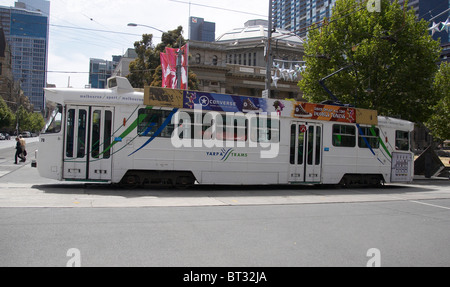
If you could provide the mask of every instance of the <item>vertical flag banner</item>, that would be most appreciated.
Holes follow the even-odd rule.
[[[162,70],[162,87],[165,88],[176,88],[176,64],[175,66],[171,63],[170,59],[170,55],[162,53],[160,55]]]
[[[182,53],[181,58],[181,89],[186,89],[188,81],[187,70],[187,63],[188,59],[187,52],[187,47],[183,46],[181,49],[171,48],[165,48],[166,54],[165,52],[166,57],[163,65],[163,57],[161,54],[161,63],[163,70],[163,77],[168,75],[170,70],[170,79],[165,79],[166,86],[164,86],[164,79],[163,82],[163,87],[175,89],[177,88],[177,83],[178,79],[176,79],[177,65],[177,60],[178,54],[181,50]]]

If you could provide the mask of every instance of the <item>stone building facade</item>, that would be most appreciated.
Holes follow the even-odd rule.
[[[190,41],[189,49],[190,59],[188,68],[196,74],[200,82],[200,91],[248,96],[261,97],[265,89],[266,69],[266,44],[268,31],[266,20],[253,20],[247,22],[244,28],[235,29],[221,36],[214,42],[206,42]],[[304,51],[302,39],[285,31],[277,31],[273,34],[272,51],[274,59],[280,60],[286,69],[303,59]],[[271,91],[272,98],[302,100],[302,94],[297,84],[300,78],[285,78],[273,83]],[[277,69],[273,68],[272,75],[277,75]]]

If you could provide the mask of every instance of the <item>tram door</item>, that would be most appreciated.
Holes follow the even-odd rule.
[[[290,159],[290,166],[289,183],[317,183],[321,182],[322,158],[322,129],[323,131],[322,124],[302,122],[293,122],[291,125]]]
[[[96,180],[107,181],[112,179],[111,173],[112,167],[111,157],[112,153],[110,145],[112,144],[113,108],[78,106],[67,106],[66,111],[66,125],[64,155],[64,179],[81,180]]]

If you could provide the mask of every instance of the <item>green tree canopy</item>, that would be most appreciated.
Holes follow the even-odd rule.
[[[33,112],[28,112],[25,108],[21,106],[17,111],[16,114],[16,120],[18,121],[19,127],[19,132],[28,131],[36,131],[34,132],[40,131],[44,128],[45,124],[44,118],[43,118],[42,114]]]
[[[0,97],[0,129],[8,128],[13,125],[13,124],[15,120],[15,116],[14,114],[3,99],[4,98]]]
[[[436,106],[434,106],[433,111],[434,111],[430,119],[426,124],[426,125],[434,136],[442,140],[450,139],[450,63],[442,63],[439,71],[436,75],[434,83],[434,89],[435,95],[439,100]]]
[[[135,48],[138,58],[130,64],[130,74],[128,78],[133,87],[142,88],[145,86],[162,86],[162,72],[160,58],[160,53],[165,52],[165,48],[179,48],[186,45],[186,41],[182,35],[183,31],[182,25],[176,29],[163,33],[161,41],[156,47],[153,42],[153,34],[144,34],[142,40],[135,42]],[[189,89],[194,90],[198,90],[198,81],[196,75],[189,71]]]
[[[381,0],[381,12],[369,12],[366,6],[368,1],[348,0],[337,0],[331,19],[325,21],[321,27],[314,27],[310,30],[305,47],[305,59],[307,68],[299,85],[308,101],[319,102],[329,99],[328,95],[319,84],[319,80],[344,67],[351,67],[326,80],[325,85],[344,103],[349,103],[361,108],[375,109],[382,115],[399,117],[413,121],[425,122],[430,116],[437,101],[433,93],[433,78],[438,68],[436,64],[439,58],[440,44],[432,39],[428,31],[428,23],[423,20],[417,21],[413,10],[404,10],[397,1]]]

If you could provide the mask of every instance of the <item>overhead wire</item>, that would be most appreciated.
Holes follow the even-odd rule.
[[[263,17],[267,17],[267,15],[264,15],[250,12],[246,11],[232,9],[203,4],[193,2],[189,2],[177,0],[169,0],[167,1],[185,4],[189,5],[202,7],[224,11],[243,14],[248,15]]]

